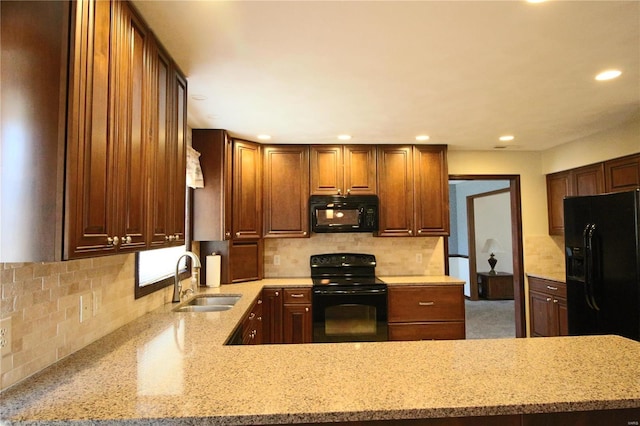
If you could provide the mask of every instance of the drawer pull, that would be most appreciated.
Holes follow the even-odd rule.
[[[435,302],[431,301],[427,301],[429,302],[418,302],[419,306],[431,306],[435,305]]]
[[[304,297],[304,294],[300,294],[295,293],[291,294],[290,295],[290,296],[296,298],[300,298]]]
[[[547,289],[554,291],[556,291],[559,289],[556,287],[552,287],[554,286],[547,285],[547,287],[546,285]]]

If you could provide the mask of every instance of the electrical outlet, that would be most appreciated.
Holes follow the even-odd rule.
[[[91,316],[92,309],[91,308],[93,300],[91,293],[86,293],[79,296],[79,322],[81,323],[89,319]]]
[[[12,339],[11,328],[11,317],[10,317],[0,320],[0,357],[11,353],[11,343]]]
[[[274,265],[280,265],[280,256],[278,255],[274,255],[273,260]]]
[[[93,294],[93,316],[97,316],[100,311],[102,302],[102,296],[101,291],[94,291]]]
[[[422,253],[416,253],[416,263],[422,264],[421,263],[423,262]]]

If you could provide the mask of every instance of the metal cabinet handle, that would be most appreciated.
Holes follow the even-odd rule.
[[[555,299],[554,298],[553,303],[558,303],[558,301],[559,300]]]
[[[304,294],[292,294],[289,296],[296,298],[300,298],[304,297]]]
[[[258,321],[262,321],[262,316],[260,316],[258,317],[257,318]]]
[[[257,303],[258,305],[263,303],[261,299],[258,299]]]
[[[428,301],[426,302],[418,302],[419,306],[431,306],[435,305],[435,302],[433,301]]]
[[[121,238],[123,243],[125,243],[130,244],[132,241],[132,237],[130,236],[125,236]]]
[[[552,287],[554,286],[547,285],[547,287],[546,285],[547,289],[554,291],[556,291],[559,289],[556,287]]]
[[[550,302],[552,299],[548,297],[546,299],[547,302]]]
[[[255,317],[255,313],[251,312],[253,313],[250,313],[250,314],[248,318],[250,319],[248,320],[253,320]]]

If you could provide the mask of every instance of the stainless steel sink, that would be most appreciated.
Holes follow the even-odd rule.
[[[228,294],[214,295],[208,294],[210,295],[200,295],[173,309],[174,312],[214,312],[225,311],[231,309],[241,297],[241,295],[233,294]]]
[[[210,306],[213,305],[229,305],[234,306],[241,297],[241,295],[233,294],[226,294],[214,295],[208,294],[210,295],[203,295],[197,296],[189,301],[186,305]]]

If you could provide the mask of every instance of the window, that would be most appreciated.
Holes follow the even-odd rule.
[[[177,259],[186,251],[186,246],[168,247],[167,248],[143,251],[136,254],[136,276],[135,297],[138,298],[174,284],[174,277]],[[180,260],[179,273],[179,278],[183,279],[187,277],[189,273],[186,262],[188,258],[184,258]]]

